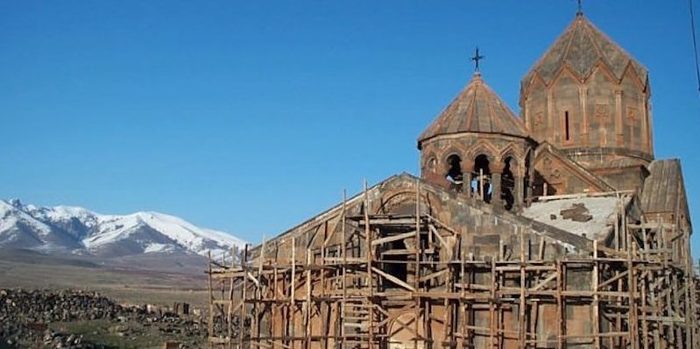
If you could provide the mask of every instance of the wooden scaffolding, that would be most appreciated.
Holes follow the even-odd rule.
[[[513,231],[508,247],[501,239],[497,254],[477,259],[465,249],[466,233],[451,228],[416,206],[415,213],[400,215],[372,215],[365,208],[360,216],[346,213],[344,198],[338,229],[329,229],[329,222],[321,222],[303,235],[293,236],[285,251],[268,242],[253,251],[245,249],[240,257],[209,262],[209,348],[364,348],[368,349],[405,348],[700,348],[698,288],[689,250],[689,233],[677,230],[677,225],[666,223],[628,222],[624,210],[620,210],[611,240],[604,243],[593,241],[589,252],[553,257],[546,252],[558,241],[531,233],[524,227]],[[568,328],[578,316],[591,320],[584,328]],[[369,207],[369,196],[365,188],[363,207]],[[421,201],[420,185],[416,185],[416,203]]]

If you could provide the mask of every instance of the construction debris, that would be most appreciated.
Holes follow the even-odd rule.
[[[587,222],[593,219],[593,217],[589,211],[586,207],[584,203],[574,203],[570,208],[561,210],[560,213],[563,219],[567,219],[578,222]]]

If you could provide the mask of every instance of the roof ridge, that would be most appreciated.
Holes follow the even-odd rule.
[[[567,26],[555,39],[553,43],[547,46],[542,54],[538,58],[529,68],[526,74],[526,78],[531,75],[547,56],[551,48],[558,44],[558,43],[564,39],[569,30],[575,22],[576,18],[573,19],[575,20],[570,22]]]
[[[584,33],[588,38],[589,39],[596,50],[599,56],[599,60],[602,60],[606,65],[610,67],[611,65],[599,44],[595,39],[594,41],[592,30],[597,30],[590,21],[584,21],[589,25],[585,28],[589,29],[584,31]]]
[[[611,43],[626,56],[629,60],[638,64],[644,69],[647,70],[645,66],[636,60],[632,54],[631,54],[621,45],[611,37],[599,28],[591,21],[587,20],[586,22],[588,26],[603,38]]]
[[[581,21],[583,16],[576,16],[574,21],[569,25],[571,26],[565,30],[571,34],[568,37],[568,41],[565,48],[563,53],[558,60],[567,64],[567,61],[576,32],[580,30],[579,26],[579,22]]]
[[[469,109],[465,126],[467,130],[471,128],[474,117],[475,117],[476,111],[477,98],[479,85],[477,85],[481,79],[480,73],[475,73],[472,79],[469,83],[465,92],[466,93],[473,84],[475,84],[473,94],[472,102]]]

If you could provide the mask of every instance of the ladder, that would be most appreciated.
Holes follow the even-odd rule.
[[[365,298],[352,298],[345,301],[343,307],[343,312],[344,316],[341,320],[345,338],[345,342],[342,348],[347,349],[378,349],[383,335],[376,326],[380,320],[377,313],[374,309],[375,306]],[[370,324],[374,324],[373,325],[370,337]]]

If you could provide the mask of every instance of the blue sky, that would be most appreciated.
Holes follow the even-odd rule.
[[[253,242],[275,234],[338,202],[345,187],[351,194],[361,189],[363,178],[373,183],[399,172],[418,173],[417,136],[469,80],[473,68],[468,58],[477,44],[486,57],[481,68],[486,80],[516,112],[520,79],[574,17],[577,3],[573,0],[431,1],[299,1],[0,1],[0,149],[4,158],[0,170],[0,196],[41,205],[80,205],[104,213],[128,213],[141,210],[152,210],[178,215],[198,225],[227,231]],[[687,1],[624,0],[616,1],[583,1],[587,17],[650,69],[656,158],[682,157],[693,217],[698,217],[700,187],[698,153],[700,99],[695,76]],[[694,249],[700,248],[700,238],[695,234]]]

